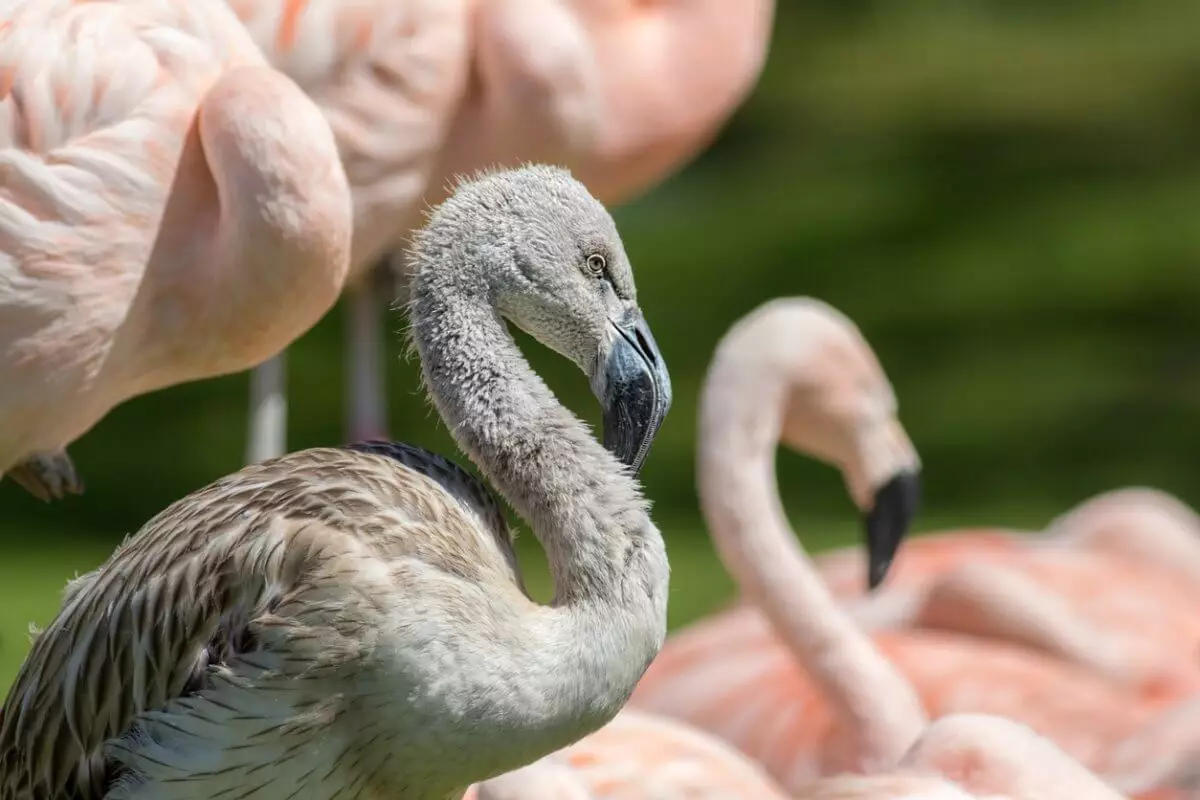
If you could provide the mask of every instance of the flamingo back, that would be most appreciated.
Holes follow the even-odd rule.
[[[883,590],[922,585],[935,576],[966,560],[989,557],[993,554],[1025,550],[1028,542],[1016,531],[994,528],[974,528],[923,534],[908,541],[897,556],[883,585]],[[844,602],[865,595],[866,555],[862,547],[853,546],[834,549],[812,555],[814,562],[833,595]]]
[[[1042,546],[1022,553],[996,554],[985,563],[963,564],[935,580],[914,622],[943,629],[1011,640],[1005,611],[1025,602],[1040,617],[1057,616],[1073,627],[1079,644],[1085,651],[1081,663],[1094,669],[1096,664],[1109,665],[1103,675],[1133,685],[1145,700],[1161,704],[1172,703],[1200,691],[1200,620],[1193,612],[1200,597],[1186,581],[1157,569],[1106,553]],[[980,608],[963,601],[975,584],[986,594],[990,583],[1001,589]],[[1018,641],[1043,647],[1035,638],[1032,642]]]
[[[867,776],[847,774],[822,779],[810,785],[802,787],[794,794],[795,800],[1007,800],[1001,797],[970,794],[961,788],[938,777],[901,773],[876,776]]]

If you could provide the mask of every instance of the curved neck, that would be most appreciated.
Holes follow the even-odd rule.
[[[622,638],[605,644],[625,663],[611,679],[620,685],[630,678],[628,692],[660,648],[665,635],[668,568],[662,536],[651,521],[637,483],[593,437],[585,425],[561,405],[525,361],[486,292],[482,270],[472,267],[463,253],[426,253],[414,283],[410,308],[413,340],[420,354],[425,384],[433,402],[456,440],[529,525],[547,553],[555,588],[554,606],[567,611],[566,618],[587,621],[583,630],[568,625],[568,634],[588,640],[591,649],[603,649],[595,638],[612,634]]]
[[[857,738],[858,768],[869,772],[893,767],[928,723],[913,687],[899,674],[833,598],[789,526],[777,489],[775,458],[787,388],[777,379],[746,392],[746,377],[735,374],[737,365],[716,363],[709,376],[701,399],[698,468],[699,493],[703,510],[719,555],[747,598],[764,612],[776,631],[837,712],[843,728]]]

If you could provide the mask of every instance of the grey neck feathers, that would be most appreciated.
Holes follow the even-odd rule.
[[[562,407],[524,359],[495,307],[487,276],[454,244],[435,249],[428,240],[413,285],[410,306],[413,340],[420,354],[425,383],[433,402],[459,444],[526,521],[546,551],[554,579],[556,606],[586,606],[637,618],[632,621],[655,655],[665,633],[668,565],[660,533],[650,519],[637,483],[578,418]]]

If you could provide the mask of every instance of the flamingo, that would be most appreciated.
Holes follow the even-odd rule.
[[[347,274],[352,226],[349,189],[329,127],[315,105],[285,76],[269,67],[236,18],[221,2],[159,0],[9,2],[0,25],[0,381],[0,471],[45,501],[83,488],[66,448],[122,401],[169,385],[249,369],[300,335],[333,306]]]
[[[1036,648],[1084,667],[1134,691],[1145,701],[1168,705],[1200,691],[1200,668],[1193,648],[1200,644],[1200,626],[1194,618],[1195,595],[1152,570],[1108,556],[1092,557],[1088,553],[1038,552],[1018,559],[966,562],[933,578],[925,588],[909,623],[912,627],[965,633]],[[886,602],[886,591],[869,602]]]
[[[844,774],[817,780],[788,795],[768,779],[757,766],[718,740],[667,719],[626,708],[606,726],[575,744],[522,768],[473,786],[463,800],[702,800],[774,800],[789,797],[795,800],[968,800],[975,798],[1027,800],[1120,800],[1121,795],[1028,727],[1001,718],[968,714],[952,715],[928,724],[894,769],[870,775]],[[881,715],[887,716],[891,697],[879,697]],[[1174,795],[1160,793],[1154,800],[1166,800]]]
[[[792,537],[773,480],[774,449],[780,439],[840,467],[855,503],[867,513],[869,582],[878,583],[913,510],[909,496],[920,461],[897,418],[895,397],[876,359],[851,321],[820,301],[805,298],[771,301],[738,322],[719,344],[702,389],[699,426],[698,485],[702,508],[721,557],[753,604],[707,618],[674,634],[636,689],[633,706],[673,717],[719,735],[762,764],[786,789],[797,792],[815,778],[844,770],[871,771],[895,763],[920,732],[923,708],[934,718],[960,712],[997,714],[1024,723],[1124,790],[1152,790],[1200,740],[1200,708],[1189,706],[1157,724],[1157,709],[1079,667],[1013,645],[927,631],[880,632],[871,637],[853,624]],[[1168,760],[1152,777],[1134,771],[1150,753]]]
[[[1200,644],[1200,621],[1193,612],[1198,594],[1183,581],[1160,570],[1107,553],[1058,547],[1051,541],[1048,546],[970,557],[964,553],[958,563],[947,562],[940,573],[924,575],[928,563],[900,576],[895,585],[846,603],[857,622],[872,630],[907,627],[944,630],[1011,642],[1043,651],[1069,661],[1128,688],[1150,703],[1169,704],[1200,691],[1200,667],[1194,655]]]
[[[1045,533],[1036,537],[1000,529],[977,529],[918,538],[889,571],[888,585],[863,594],[869,554],[861,548],[844,548],[829,555],[819,572],[860,624],[873,630],[911,626],[968,634],[1033,647],[1086,668],[1137,693],[1146,702],[1167,706],[1200,691],[1200,617],[1193,612],[1200,599],[1200,586],[1189,582],[1190,556],[1200,550],[1200,527],[1189,507],[1163,493],[1131,489],[1095,497],[1052,523]],[[847,330],[842,341],[862,351],[840,363],[813,361],[807,380],[829,382],[831,389],[849,378],[833,374],[840,368],[853,376],[857,363],[869,364],[872,377],[887,384],[876,357],[856,330]],[[846,473],[859,508],[871,508],[860,477]],[[811,438],[804,417],[789,422],[793,442]],[[818,440],[811,451],[828,458],[829,444]],[[1132,544],[1122,544],[1122,534],[1128,534]],[[1172,557],[1181,565],[1170,572]],[[842,398],[838,403],[867,402]],[[906,442],[903,434],[888,434]]]
[[[504,513],[486,485],[447,459],[401,443],[381,442],[300,451],[248,467],[172,503],[117,549],[104,566],[69,585],[61,612],[37,639],[9,693],[0,722],[0,800],[40,797],[121,800],[239,797],[251,800],[352,797],[442,800],[462,794],[470,784],[530,763],[600,728],[617,714],[665,638],[669,570],[663,542],[636,479],[672,400],[668,371],[639,307],[632,269],[611,216],[587,190],[560,168],[532,166],[466,181],[433,213],[414,244],[413,335],[429,397],[453,435],[544,543],[556,585],[556,604],[540,606],[525,594]],[[553,395],[527,364],[505,326],[506,319],[571,359],[586,375],[603,409],[604,447]]]
[[[1182,579],[1200,593],[1200,519],[1194,510],[1180,499],[1160,490],[1144,487],[1127,487],[1095,496],[1052,521],[1047,528],[1047,537],[1066,545],[1110,553],[1132,561],[1137,561]]]
[[[228,0],[272,64],[294,78],[326,113],[342,151],[354,198],[355,230],[347,297],[348,434],[352,440],[386,435],[381,329],[389,271],[398,273],[401,295],[408,276],[395,253],[419,221],[424,206],[442,199],[451,176],[530,161],[566,165],[601,200],[610,205],[633,198],[681,167],[708,143],[753,87],[765,61],[773,13],[773,0],[659,0],[649,4],[632,0],[417,0],[344,3],[339,0]],[[251,381],[251,420],[247,461],[280,455],[286,448],[285,352],[256,368]]]
[[[470,22],[473,4],[465,0],[416,0],[345,3],[335,0],[227,0],[269,62],[293,78],[315,102],[330,122],[350,185],[354,212],[354,230],[347,284],[347,333],[350,406],[347,431],[352,440],[383,437],[386,430],[381,370],[382,346],[380,330],[391,248],[419,226],[428,188],[439,183],[435,175],[439,155],[467,86],[470,62]],[[251,419],[246,458],[251,464],[286,451],[286,350],[257,366],[251,374]]]
[[[472,787],[463,800],[589,800],[595,796],[616,800],[680,800],[710,797],[731,800],[788,800],[789,796],[758,766],[720,740],[675,721],[626,708],[600,730],[563,749],[523,767]]]
[[[1113,554],[1184,580],[1200,592],[1200,521],[1193,510],[1177,498],[1159,490],[1140,487],[1128,487],[1098,494],[1053,520],[1041,533],[999,528],[978,528],[926,533],[906,545],[903,561],[889,573],[891,586],[922,584],[964,563],[1020,555],[1031,547],[1070,548]],[[814,561],[836,598],[850,600],[864,596],[863,573],[866,556],[861,547],[845,546],[815,554]]]

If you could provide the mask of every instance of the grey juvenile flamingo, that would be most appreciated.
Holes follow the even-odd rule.
[[[54,797],[157,800],[233,795],[250,800],[360,796],[436,800],[461,795],[468,785],[530,762],[605,725],[624,704],[665,637],[668,569],[664,546],[635,478],[670,403],[670,378],[638,306],[631,268],[611,217],[584,187],[559,168],[529,167],[467,182],[434,212],[415,244],[411,332],[431,399],[459,443],[528,523],[547,551],[557,589],[551,606],[537,605],[524,593],[504,516],[485,486],[450,462],[416,448],[388,442],[305,450],[245,468],[169,506],[120,547],[104,566],[71,584],[60,613],[34,645],[7,698],[0,728],[0,800]],[[507,332],[507,318],[584,369],[603,408],[606,451],[533,373]]]

